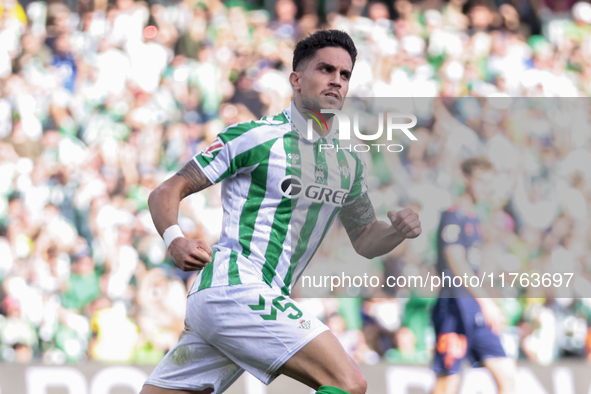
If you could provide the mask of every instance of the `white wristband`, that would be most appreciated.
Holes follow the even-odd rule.
[[[172,225],[164,231],[163,236],[167,249],[168,249],[173,240],[179,237],[185,237],[182,231],[178,225]]]

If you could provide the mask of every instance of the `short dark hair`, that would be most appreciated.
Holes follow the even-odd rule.
[[[292,63],[293,71],[295,71],[299,65],[305,63],[312,58],[318,50],[327,47],[340,47],[346,50],[351,57],[353,67],[358,53],[352,38],[345,32],[337,30],[319,30],[304,39],[300,40],[297,44],[294,50],[294,54]]]
[[[493,169],[491,162],[487,158],[483,157],[476,157],[472,158],[466,160],[462,162],[461,167],[463,174],[467,176],[471,176],[476,169],[481,169],[485,171],[489,171]]]

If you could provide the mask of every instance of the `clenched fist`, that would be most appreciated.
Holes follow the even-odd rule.
[[[418,214],[408,207],[398,212],[393,211],[388,212],[388,216],[395,230],[405,238],[415,238],[419,236],[422,232],[421,225]]]
[[[189,239],[182,237],[178,237],[172,241],[169,247],[169,250],[177,267],[184,271],[191,271],[200,270],[204,268],[206,264],[211,262],[212,249],[203,240]]]

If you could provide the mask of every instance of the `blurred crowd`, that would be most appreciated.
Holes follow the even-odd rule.
[[[352,97],[400,97],[419,115],[418,140],[398,155],[371,155],[371,198],[381,215],[393,205],[412,207],[421,213],[424,235],[376,261],[376,271],[389,276],[433,268],[436,252],[434,239],[440,212],[450,206],[463,187],[458,162],[474,155],[488,155],[499,174],[494,201],[481,209],[488,233],[482,261],[500,261],[505,270],[552,272],[552,267],[566,267],[582,279],[578,294],[507,294],[499,301],[508,318],[503,342],[511,355],[547,364],[566,354],[586,358],[590,344],[591,303],[584,279],[591,270],[588,217],[591,200],[590,104],[591,74],[591,3],[543,0],[448,1],[286,0],[255,2],[208,0],[161,1],[103,0],[69,2],[0,0],[0,360],[21,363],[37,360],[50,364],[90,360],[121,363],[156,363],[176,341],[183,328],[186,296],[196,274],[175,269],[147,211],[147,194],[208,145],[226,125],[277,113],[288,106],[293,93],[288,82],[294,45],[301,38],[322,27],[348,31],[359,51],[348,95]],[[372,364],[382,359],[403,363],[428,363],[434,342],[429,320],[433,297],[406,290],[373,298],[300,299],[331,327],[357,361]],[[186,236],[216,242],[220,234],[222,211],[219,184],[182,201],[179,223]],[[331,251],[321,249],[313,267]],[[511,102],[517,96],[535,101]],[[343,232],[338,223],[332,237]]]
[[[427,279],[427,275],[437,276],[437,238],[441,212],[453,206],[455,199],[464,192],[464,177],[460,170],[461,161],[473,157],[487,157],[495,168],[487,198],[475,204],[484,232],[483,246],[470,259],[479,265],[478,276],[486,275],[483,288],[498,301],[506,323],[500,338],[509,356],[547,365],[562,357],[588,358],[591,342],[591,276],[589,210],[591,206],[591,98],[543,98],[491,95],[487,97],[393,99],[376,102],[397,112],[419,114],[417,127],[412,131],[419,140],[410,142],[401,132],[394,141],[406,147],[399,155],[373,149],[369,157],[369,194],[380,220],[388,222],[387,212],[408,207],[419,213],[423,232],[420,237],[406,241],[388,255],[369,261],[356,256],[343,226],[338,223],[328,233],[306,273],[314,282],[300,283],[297,292],[319,317],[329,319],[347,339],[355,332],[360,336],[352,348],[359,352],[360,361],[378,360],[381,355],[393,362],[424,363],[431,359],[435,341],[430,315],[440,288]],[[380,277],[378,285],[344,285],[329,280],[328,285],[314,284],[324,277],[364,277]],[[359,299],[340,299],[340,305],[329,299],[309,299],[320,296],[355,297]],[[388,278],[405,278],[406,282],[386,282]],[[339,314],[345,325],[331,319]],[[408,280],[422,276],[423,282]]]

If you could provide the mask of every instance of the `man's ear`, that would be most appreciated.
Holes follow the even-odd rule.
[[[295,71],[290,74],[289,79],[291,85],[294,91],[298,92],[298,94],[301,90],[300,83],[300,73]]]

